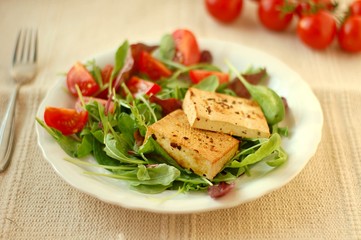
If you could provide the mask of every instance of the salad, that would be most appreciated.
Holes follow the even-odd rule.
[[[44,120],[37,118],[37,122],[51,135],[69,156],[66,160],[75,164],[106,169],[103,173],[86,171],[85,174],[114,178],[126,181],[130,188],[143,193],[152,194],[174,189],[180,192],[197,191],[207,191],[212,198],[220,197],[231,191],[237,178],[244,174],[251,175],[253,164],[267,164],[272,167],[277,167],[287,161],[287,154],[281,146],[282,137],[287,137],[288,133],[287,127],[281,127],[280,124],[287,113],[287,102],[271,89],[263,84],[269,77],[265,68],[251,67],[240,71],[227,62],[229,70],[225,71],[212,64],[212,56],[211,49],[201,49],[193,33],[185,29],[177,29],[171,34],[163,35],[158,46],[141,43],[130,44],[125,40],[116,51],[113,62],[101,67],[93,60],[84,63],[76,62],[66,75],[66,82],[68,93],[74,96],[74,108],[65,108],[54,106],[45,107]],[[152,137],[145,138],[148,127],[160,121],[173,112],[182,108],[182,104],[187,92],[190,88],[245,99],[250,99],[258,104],[268,124],[270,136],[261,138],[232,136],[239,141],[236,153],[230,157],[214,177],[208,178],[184,167],[165,150],[158,141]],[[92,163],[82,160],[91,154],[97,163]]]

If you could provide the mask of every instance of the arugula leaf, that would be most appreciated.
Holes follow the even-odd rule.
[[[180,171],[174,167],[166,164],[160,164],[150,167],[146,167],[143,165],[138,165],[137,177],[139,181],[139,182],[134,181],[132,184],[134,186],[141,184],[146,185],[159,185],[168,186],[176,179],[180,176]]]
[[[128,54],[129,49],[129,45],[128,41],[124,41],[124,42],[117,50],[115,56],[115,64],[113,70],[111,74],[110,81],[108,82],[112,83],[113,79],[118,75],[120,71],[123,67],[125,63],[127,54]]]
[[[56,140],[59,145],[69,156],[77,158],[78,156],[78,149],[81,144],[80,142],[69,136],[65,136],[59,131],[53,128],[47,126],[43,121],[38,118],[36,118],[36,120],[52,137]]]
[[[175,44],[172,35],[168,34],[167,34],[163,36],[160,42],[159,51],[159,57],[164,60],[171,60],[174,58],[175,54]]]
[[[272,134],[270,138],[264,142],[263,143],[259,149],[258,149],[253,153],[248,155],[241,161],[240,166],[241,167],[253,164],[260,161],[271,154],[280,147],[281,142],[281,138],[279,134],[275,133],[276,134]]]
[[[103,81],[101,72],[101,68],[97,65],[95,60],[94,59],[92,60],[87,62],[87,66],[91,67],[90,73],[94,78],[99,87],[102,88],[103,86]]]
[[[244,168],[242,168],[243,170],[242,172],[235,174],[235,175],[230,172],[226,172],[225,174],[221,173],[217,174],[217,176],[211,181],[215,183],[226,182],[230,182],[235,181],[243,172],[244,174]]]
[[[127,152],[128,150],[127,146],[120,133],[117,137],[123,139],[119,141],[110,133],[108,133],[105,138],[105,146],[104,150],[109,157],[119,160],[120,162],[134,164],[142,164],[146,163],[145,161],[138,159],[130,157],[129,157]]]
[[[159,163],[165,163],[175,167],[180,170],[180,171],[189,173],[189,171],[181,167],[158,143],[151,137],[149,137],[146,141],[139,149],[139,154],[149,154],[149,158],[151,158],[151,160],[154,160]]]
[[[273,133],[277,133],[281,135],[282,136],[287,137],[289,135],[288,128],[289,127],[279,127],[278,124],[275,124],[271,126],[271,132]]]
[[[93,145],[93,155],[95,159],[100,165],[119,166],[119,161],[112,158],[107,155],[104,151],[104,144],[102,144],[94,138],[93,139],[92,143]]]
[[[139,185],[131,185],[130,188],[138,192],[146,194],[156,194],[164,192],[166,190],[171,187],[171,185],[167,186],[161,185],[160,184],[156,185],[145,185],[141,184]]]
[[[276,151],[275,157],[273,159],[266,161],[267,164],[272,167],[276,167],[281,165],[285,162],[287,161],[288,155],[282,147],[279,147]]]
[[[202,90],[211,92],[215,92],[217,89],[219,85],[219,81],[217,77],[214,75],[212,75],[207,77],[197,84],[192,87]]]
[[[131,187],[140,191],[147,193],[158,193],[170,187],[175,180],[180,176],[180,171],[174,167],[166,164],[160,164],[150,167],[146,167],[143,165],[139,165],[137,169],[129,171],[113,171],[116,173],[110,174],[90,172],[85,172],[86,174],[98,176],[102,176],[119,179],[126,180],[130,182]]]
[[[134,134],[137,128],[136,128],[134,119],[129,115],[123,112],[121,113],[120,113],[118,118],[117,127],[119,129],[123,136],[123,138],[127,143],[130,147],[131,146],[134,144]]]
[[[93,137],[90,132],[89,133],[82,135],[81,142],[77,147],[77,157],[80,158],[84,157],[90,154],[93,150],[92,141],[93,141]]]

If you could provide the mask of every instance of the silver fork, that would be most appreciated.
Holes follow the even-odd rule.
[[[14,52],[11,73],[11,75],[15,83],[15,87],[11,95],[5,115],[1,125],[0,132],[0,172],[2,172],[6,169],[9,164],[12,150],[14,135],[14,120],[16,103],[18,92],[21,86],[34,78],[36,73],[37,51],[38,40],[37,39],[37,30],[25,29],[19,31]]]

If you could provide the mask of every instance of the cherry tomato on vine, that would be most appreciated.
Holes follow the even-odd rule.
[[[57,129],[65,135],[69,135],[77,133],[81,131],[87,122],[88,116],[88,111],[83,111],[79,112],[74,109],[62,108],[50,107],[46,107],[44,114],[44,120],[46,124],[50,127]]]
[[[332,42],[336,35],[337,30],[336,26],[336,22],[334,18],[331,13],[326,11],[322,10],[314,14],[310,14],[302,16],[298,23],[297,30],[298,37],[302,40],[303,43],[312,48],[317,49],[324,49],[329,46]]]
[[[76,89],[76,85],[78,85],[81,92],[83,96],[90,96],[92,95],[99,90],[99,87],[94,78],[90,73],[85,67],[84,65],[78,62],[68,71],[67,76],[67,85],[68,89],[74,96],[78,96],[77,90]]]
[[[361,51],[361,15],[359,16],[354,15],[349,17],[345,21],[341,26],[338,33],[338,42],[341,48],[342,49],[348,52],[356,53]]]
[[[288,13],[282,12],[282,7],[286,6],[285,5],[285,1],[283,0],[260,0],[258,4],[258,15],[259,19],[263,25],[264,26],[269,29],[275,31],[282,31],[286,29],[290,24],[292,20],[293,16],[293,13]]]
[[[219,21],[225,23],[229,23],[234,21],[240,15],[242,8],[243,4],[243,0],[205,0],[205,4],[208,12],[212,16]]]
[[[321,10],[327,10],[332,11],[335,9],[336,5],[332,0],[315,0],[307,1],[309,0],[305,1],[300,1],[298,2],[296,7],[295,12],[299,17],[301,17],[306,14],[310,14],[311,12],[315,13]]]
[[[361,0],[357,0],[353,2],[352,2],[349,7],[350,14],[351,16],[356,15],[360,15],[361,17]]]

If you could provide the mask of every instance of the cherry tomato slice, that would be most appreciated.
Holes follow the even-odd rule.
[[[174,31],[172,35],[175,43],[176,49],[176,55],[174,60],[178,62],[187,66],[195,64],[199,62],[200,61],[201,53],[196,38],[192,32],[188,30],[184,29],[176,29],[178,30]]]
[[[293,14],[292,13],[288,13],[284,14],[281,9],[283,5],[284,7],[285,1],[283,0],[261,0],[259,1],[258,10],[258,15],[259,19],[263,26],[264,26],[268,29],[275,31],[282,31],[286,29],[290,24],[292,20],[293,16]]]
[[[108,64],[104,66],[101,72],[102,80],[103,80],[103,84],[109,83],[110,79],[113,69],[114,68],[112,64]]]
[[[94,78],[90,73],[85,67],[84,65],[78,62],[68,71],[67,76],[67,85],[69,92],[75,96],[78,96],[78,94],[75,86],[78,85],[81,92],[83,96],[90,96],[92,95],[99,90],[99,87]]]
[[[345,20],[345,21],[341,26],[338,33],[338,42],[341,48],[342,49],[348,52],[354,53],[359,52],[361,51],[361,15],[359,16],[355,15],[350,17]]]
[[[352,2],[349,7],[350,14],[351,16],[356,15],[357,15],[361,16],[361,0],[357,0],[357,1]]]
[[[130,91],[134,96],[139,96],[137,95],[145,94],[149,96],[158,93],[161,89],[161,87],[157,84],[153,82],[142,79],[135,76],[134,76],[126,82],[126,84]]]
[[[205,4],[208,12],[212,16],[219,21],[224,23],[228,23],[232,22],[237,19],[238,15],[239,16],[242,9],[243,4],[243,0],[205,0]]]
[[[136,44],[131,44],[131,46],[130,46],[133,59],[134,59],[135,63],[139,62],[139,60],[140,56],[143,51],[150,53],[158,47],[159,46],[154,46],[148,45],[141,43],[134,43]],[[138,65],[136,64],[135,64],[133,66],[133,72],[137,72],[139,70],[137,69]]]
[[[111,74],[113,70],[113,65],[109,64],[107,64],[102,68],[101,73],[103,85],[106,84],[108,84],[110,80]],[[107,99],[108,97],[108,88],[106,88],[98,94],[95,96],[98,98]]]
[[[65,135],[69,135],[74,134],[79,132],[83,129],[87,122],[88,118],[88,111],[83,111],[79,112],[74,109],[61,108],[51,107],[46,107],[44,114],[44,119],[46,124],[50,127],[57,129]]]
[[[331,13],[322,10],[314,14],[304,15],[298,23],[297,30],[298,37],[308,46],[315,49],[320,49],[318,50],[324,49],[329,46],[332,42],[336,35],[337,30],[336,26],[336,22]]]
[[[214,71],[200,70],[192,70],[188,72],[192,82],[197,84],[198,83],[209,76],[213,75],[217,77],[219,81],[220,84],[225,83],[227,83],[229,80],[229,75],[226,73],[218,72]]]
[[[149,78],[153,80],[157,80],[161,78],[162,77],[169,77],[172,73],[166,66],[155,58],[151,56],[148,52],[144,51],[143,50],[140,54],[138,62],[136,63],[138,67],[139,72],[146,74]]]

